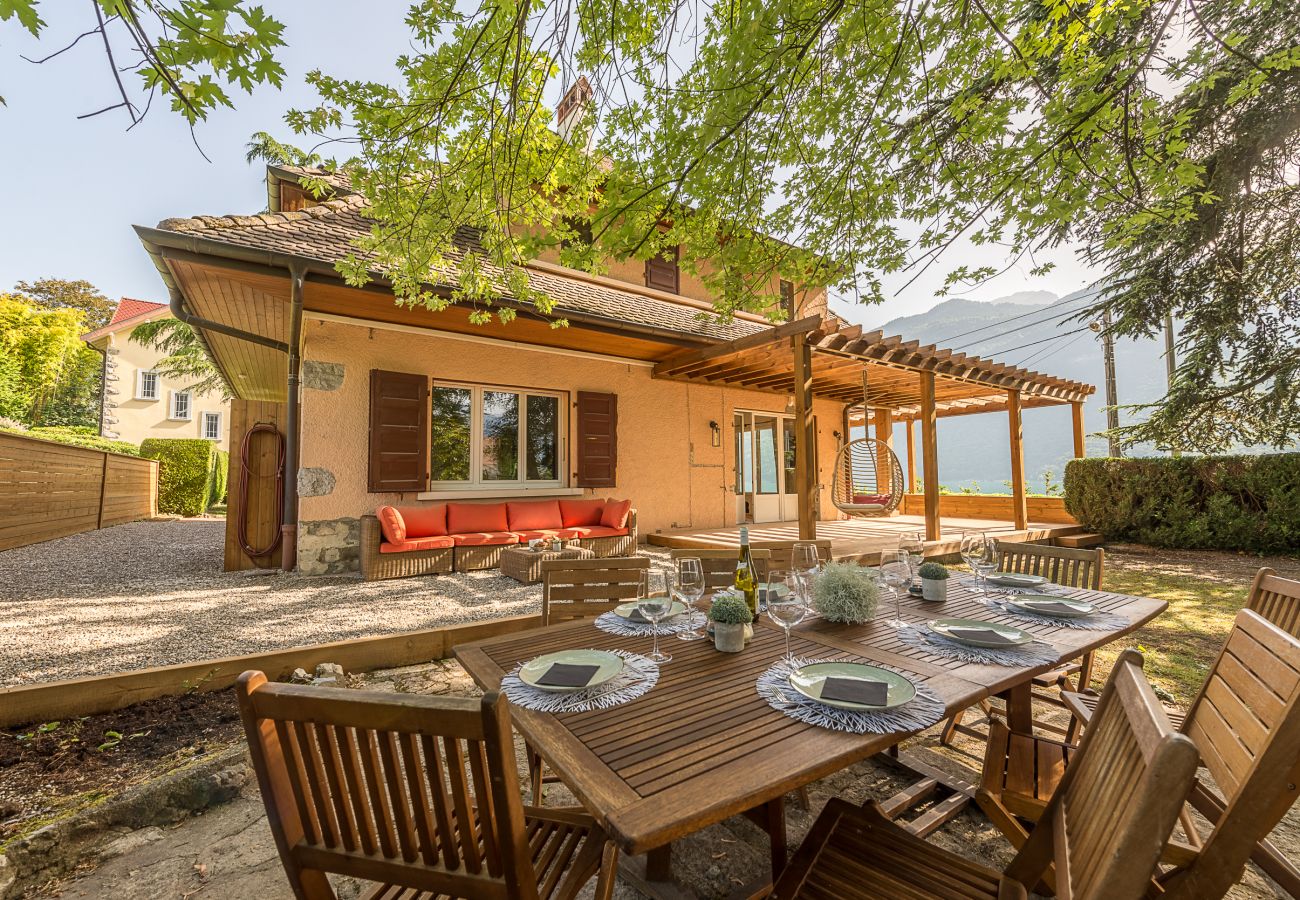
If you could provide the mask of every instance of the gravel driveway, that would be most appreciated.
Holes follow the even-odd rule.
[[[223,519],[193,519],[133,523],[0,552],[0,686],[64,679],[515,615],[540,611],[540,587],[523,585],[494,571],[363,583],[358,577],[222,573]]]

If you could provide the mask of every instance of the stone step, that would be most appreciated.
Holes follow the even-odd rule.
[[[1088,548],[1100,545],[1105,541],[1103,535],[1085,532],[1076,534],[1056,536],[1055,543],[1059,546],[1069,548]]]

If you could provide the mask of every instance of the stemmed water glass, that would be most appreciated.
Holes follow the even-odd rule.
[[[808,582],[820,568],[820,559],[816,543],[811,541],[799,541],[794,544],[792,550],[792,569]]]
[[[699,630],[699,625],[695,623],[696,605],[705,593],[705,583],[701,560],[694,557],[686,557],[678,560],[677,591],[687,609],[686,614],[692,618],[692,627],[677,634],[680,639],[690,641],[702,639],[707,636]]]
[[[988,575],[996,569],[998,556],[996,543],[983,532],[977,531],[967,531],[962,534],[960,549],[961,556],[977,577],[977,593],[988,594],[986,579]]]
[[[924,532],[918,531],[904,533],[899,539],[898,550],[908,553],[908,560],[910,575],[908,586],[909,590],[916,584],[920,566],[923,562],[925,539]]]
[[[774,571],[768,574],[767,611],[770,618],[784,630],[786,643],[785,660],[788,665],[793,665],[794,659],[790,643],[790,632],[793,627],[803,621],[808,612],[805,582],[803,577],[797,572]],[[780,590],[778,586],[783,586],[785,590]]]
[[[905,551],[891,551],[887,550],[882,552],[879,577],[892,593],[895,607],[895,617],[887,623],[897,629],[905,628],[908,624],[901,618],[901,591],[911,579],[911,568],[908,560],[909,554]]]
[[[642,616],[652,624],[653,650],[648,658],[657,663],[666,663],[672,659],[671,655],[661,652],[658,647],[659,623],[671,610],[673,601],[665,572],[654,570],[646,570],[641,573],[638,586],[637,607]]]

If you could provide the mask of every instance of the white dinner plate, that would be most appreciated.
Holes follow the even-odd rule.
[[[616,615],[624,619],[639,623],[643,621],[648,624],[649,620],[634,618],[634,614],[637,610],[637,603],[633,601],[619,605],[613,610]],[[673,601],[669,612],[661,621],[668,621],[686,611],[686,605],[680,601]]]
[[[1001,649],[1027,644],[1034,639],[1032,635],[1018,628],[981,620],[960,618],[943,618],[929,621],[927,625],[934,632],[957,642],[971,646],[995,649]],[[991,630],[1005,636],[1011,642],[1005,644],[981,640],[969,634],[982,630]]]
[[[618,675],[624,668],[624,659],[613,652],[600,650],[581,649],[563,651],[542,655],[524,663],[519,672],[519,678],[526,684],[539,690],[556,693],[568,693],[583,690],[603,684]],[[600,667],[585,686],[560,686],[539,684],[536,680],[543,676],[556,662],[574,665],[596,665]]]
[[[902,675],[889,670],[865,664],[848,662],[824,662],[805,665],[791,674],[789,680],[792,688],[803,696],[832,707],[848,710],[863,711],[890,709],[904,704],[916,696],[916,686]],[[881,706],[834,700],[822,700],[821,693],[824,682],[831,677],[852,679],[887,683],[888,687],[887,702]]]
[[[1091,604],[1081,601],[1061,596],[1042,594],[1026,594],[1009,597],[1003,601],[1008,605],[1027,612],[1041,615],[1056,616],[1064,618],[1079,618],[1087,616],[1095,612],[1095,607]],[[1048,604],[1065,606],[1070,608],[1070,612],[1058,610],[1045,611],[1037,608]]]
[[[995,572],[988,575],[988,580],[1003,586],[1025,588],[1038,587],[1047,583],[1047,579],[1038,575],[1004,572]]]

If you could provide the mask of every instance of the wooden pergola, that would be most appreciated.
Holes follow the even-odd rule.
[[[880,438],[892,444],[893,422],[900,419],[908,423],[908,490],[914,486],[913,424],[920,420],[924,481],[924,500],[927,538],[937,540],[940,535],[936,420],[941,417],[1003,411],[1008,414],[1015,526],[1022,529],[1028,524],[1023,456],[1023,408],[1070,404],[1073,409],[1074,455],[1084,454],[1083,402],[1096,390],[1093,386],[876,332],[863,332],[862,326],[839,326],[820,316],[811,316],[731,341],[672,354],[654,365],[653,377],[793,395],[796,421],[796,472],[800,536],[813,539],[816,533],[814,498],[818,479],[809,452],[815,438],[811,402],[815,395],[845,403],[842,427],[848,440],[851,408],[860,407],[862,420],[871,415]]]

